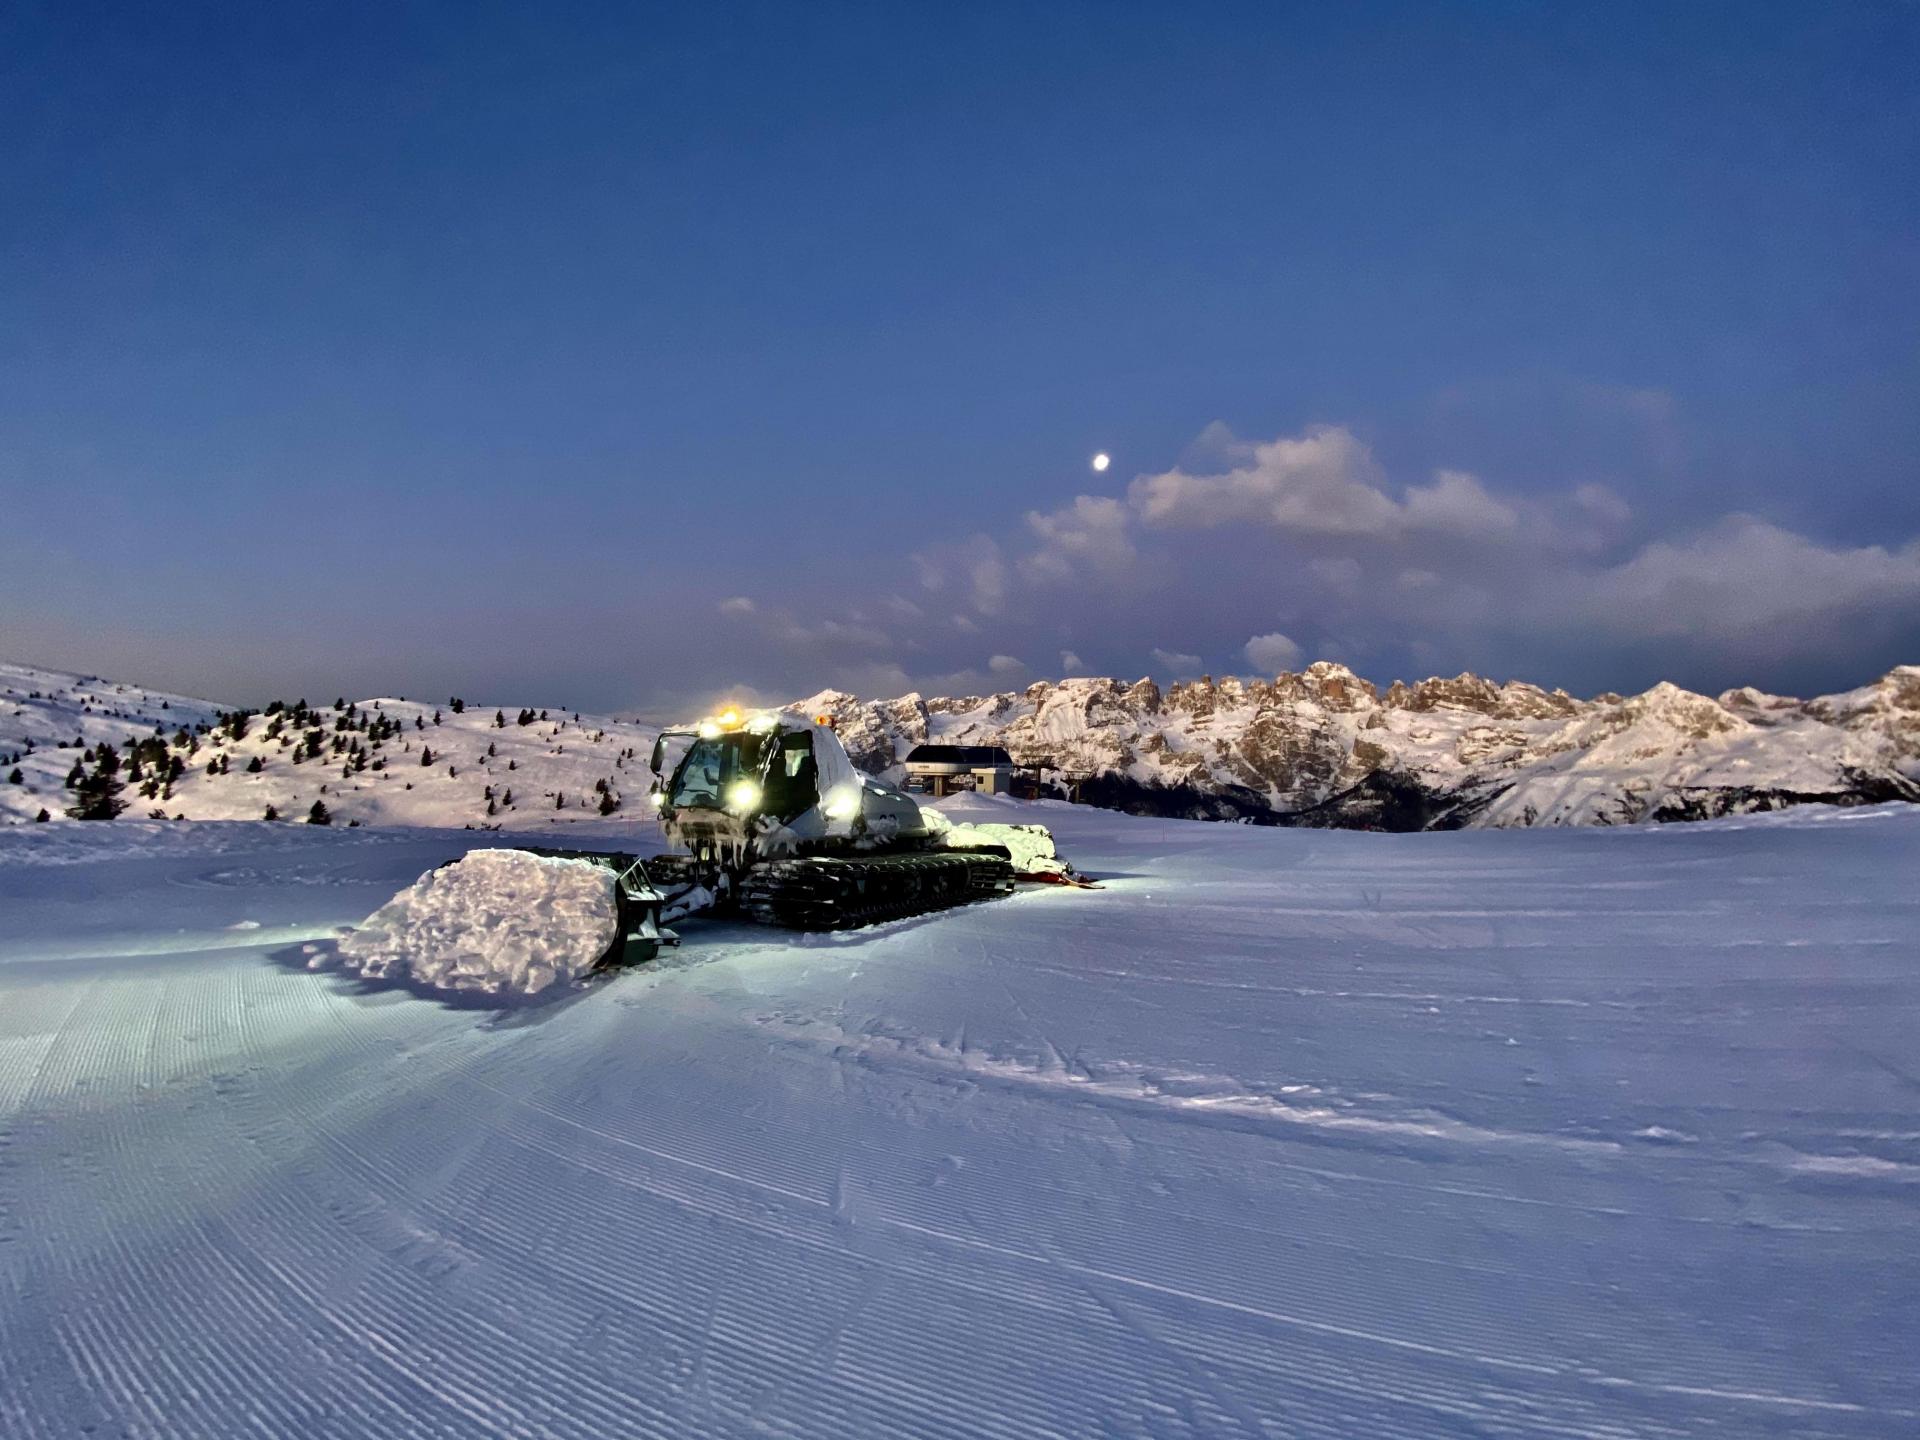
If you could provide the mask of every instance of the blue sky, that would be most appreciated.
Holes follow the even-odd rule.
[[[1326,654],[1381,680],[1470,667],[1590,691],[1651,683],[1834,688],[1920,655],[1920,5],[106,6],[8,6],[0,45],[0,654],[232,697],[413,691],[612,707],[669,704],[721,690],[998,688],[1057,673],[1244,673]]]

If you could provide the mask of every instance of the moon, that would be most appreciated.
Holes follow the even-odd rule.
[[[1096,472],[1103,472],[1107,470],[1111,462],[1110,456],[1104,452],[1099,452],[1092,457],[1090,462],[1092,470]]]

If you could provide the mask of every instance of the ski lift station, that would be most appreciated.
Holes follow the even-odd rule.
[[[905,788],[925,792],[937,797],[963,790],[975,790],[985,793],[1007,793],[1012,791],[1016,767],[1009,753],[1003,747],[980,745],[922,744],[910,751],[904,759]]]

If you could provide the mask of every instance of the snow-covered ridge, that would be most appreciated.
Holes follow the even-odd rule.
[[[397,699],[274,702],[256,712],[79,677],[0,666],[0,824],[64,819],[81,794],[68,780],[95,774],[100,743],[114,747],[124,819],[307,821],[318,804],[330,824],[529,828],[641,819],[650,775],[645,762],[656,731],[650,726],[553,708],[475,707]]]
[[[1051,780],[1093,802],[1161,813],[1382,828],[1610,824],[1697,818],[1803,803],[1849,804],[1920,799],[1920,666],[1904,666],[1857,690],[1803,701],[1742,687],[1712,698],[1663,683],[1639,695],[1581,698],[1520,682],[1498,684],[1470,674],[1379,688],[1340,664],[1321,662],[1270,681],[1202,680],[1172,685],[1079,677],[986,696],[870,700],[827,690],[791,708],[832,717],[858,764],[894,776],[907,750],[926,740],[1004,744],[1018,759],[1051,764]],[[0,823],[64,818],[77,799],[68,780],[103,740],[121,752],[125,818],[306,819],[317,801],[333,823],[530,827],[641,818],[651,724],[559,709],[382,699],[270,708],[234,730],[214,703],[22,667],[0,666]]]
[[[1813,802],[1848,804],[1920,799],[1920,666],[1902,666],[1859,690],[1804,701],[1743,688],[1710,698],[1664,682],[1639,695],[1582,699],[1522,682],[1498,684],[1471,674],[1379,688],[1342,665],[1323,661],[1269,681],[1199,679],[1163,689],[1151,680],[1070,679],[984,697],[868,701],[828,690],[804,702],[804,708],[832,715],[858,762],[883,771],[923,740],[1004,744],[1017,760],[1047,763],[1096,799],[1157,812],[1289,818],[1289,823],[1390,828],[1624,823],[1694,818]]]

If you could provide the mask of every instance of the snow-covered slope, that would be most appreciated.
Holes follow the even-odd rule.
[[[1096,798],[1155,813],[1294,815],[1297,823],[1406,829],[1438,826],[1627,823],[1643,819],[1687,819],[1815,801],[1846,804],[1920,798],[1920,667],[1903,667],[1861,691],[1804,702],[1739,689],[1715,699],[1663,683],[1637,696],[1584,699],[1518,682],[1498,685],[1472,675],[1393,685],[1384,693],[1343,666],[1323,661],[1271,681],[1204,680],[1161,688],[1149,680],[1071,679],[987,697],[867,701],[829,690],[803,704],[833,716],[861,763],[884,770],[925,739],[1004,744],[1018,760],[1044,761]]]
[[[334,824],[563,826],[640,806],[651,778],[645,764],[656,730],[631,722],[558,710],[477,708],[387,698],[296,708],[276,702],[238,724],[221,722],[237,710],[175,697],[134,696],[142,693],[14,667],[4,672],[6,712],[0,719],[0,821],[32,821],[42,808],[61,819],[76,797],[65,781],[76,765],[92,769],[85,749],[106,740],[120,752],[125,817],[242,820],[305,820],[318,801]],[[165,764],[144,758],[134,774],[132,751],[158,738]],[[103,693],[119,703],[82,709],[81,699]],[[16,767],[22,781],[7,783]]]
[[[1804,701],[1739,688],[1713,699],[1664,683],[1633,697],[1578,698],[1519,682],[1498,685],[1470,674],[1379,689],[1344,667],[1323,661],[1271,681],[1203,680],[1161,688],[1150,680],[1070,679],[991,696],[872,701],[829,690],[793,707],[806,714],[830,713],[858,764],[896,775],[903,754],[926,739],[1005,744],[1017,759],[1048,762],[1051,782],[1095,803],[1159,814],[1261,819],[1324,827],[1401,829],[1621,823],[1698,818],[1812,802],[1851,804],[1920,799],[1920,667],[1901,667],[1860,690]],[[0,671],[0,822],[63,817],[77,797],[66,781],[89,747],[164,739],[168,780],[149,756],[125,786],[126,816],[201,819],[304,819],[318,800],[337,824],[572,826],[601,813],[630,814],[643,802],[652,725],[565,711],[379,699],[251,715],[237,734],[216,705],[10,666]]]
[[[486,835],[243,824],[25,826],[0,832],[0,1436],[375,1440],[397,1437],[891,1437],[1910,1437],[1920,1432],[1920,968],[1920,807],[1821,809],[1687,826],[1390,837],[1139,819],[1083,808],[994,806],[982,796],[951,806],[954,819],[1045,819],[1106,890],[1045,889],[875,930],[803,938],[705,919],[655,964],[533,1006],[464,1008],[305,967],[303,951]],[[71,863],[15,865],[52,847]]]

